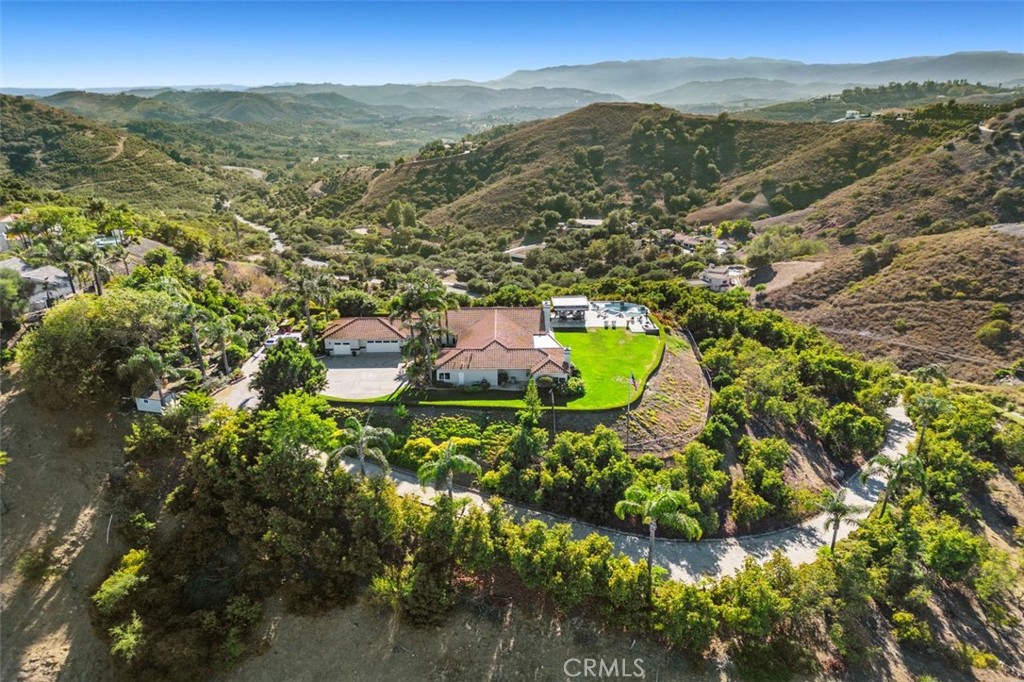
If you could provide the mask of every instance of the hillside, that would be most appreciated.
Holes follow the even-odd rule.
[[[721,176],[750,171],[774,163],[829,131],[812,125],[784,125],[767,122],[735,122],[728,119],[690,116],[655,105],[629,104],[595,104],[554,119],[527,125],[494,140],[468,156],[400,165],[375,179],[360,204],[366,209],[379,209],[395,197],[409,200],[427,211],[422,219],[433,226],[455,221],[474,229],[519,229],[550,206],[565,218],[602,214],[618,204],[629,205],[632,195],[642,192],[670,201],[673,213],[695,202],[701,204]],[[556,206],[559,193],[568,193],[579,206]]]
[[[3,140],[3,153],[0,157],[0,176],[10,174],[38,187],[129,202],[137,206],[196,211],[211,210],[216,192],[233,192],[245,185],[245,178],[218,169],[187,164],[176,160],[159,148],[135,135],[119,131],[46,105],[18,97],[0,96],[0,118]]]
[[[871,252],[848,250],[829,258],[821,268],[785,288],[767,295],[764,302],[803,322],[814,324],[843,344],[872,357],[887,357],[906,369],[937,361],[946,366],[952,375],[965,380],[990,382],[994,373],[1024,355],[1024,238],[986,227],[902,240],[891,248],[873,247]],[[1008,306],[1013,330],[1003,342],[983,343],[976,335],[990,320],[994,303]]]

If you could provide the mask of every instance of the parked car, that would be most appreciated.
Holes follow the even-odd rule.
[[[295,332],[283,333],[285,334],[274,335],[268,338],[265,342],[265,348],[270,348],[277,344],[280,341],[284,339],[293,339],[301,345],[306,345],[302,340],[302,334]]]

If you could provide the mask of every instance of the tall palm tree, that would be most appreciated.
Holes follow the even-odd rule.
[[[87,264],[92,272],[94,285],[97,295],[102,296],[103,292],[102,281],[104,274],[109,276],[110,272],[109,268],[104,264],[105,256],[104,252],[92,242],[88,242],[77,245],[77,251],[78,259]]]
[[[469,457],[458,452],[459,447],[467,444],[463,438],[461,443],[455,439],[450,439],[440,446],[441,450],[437,459],[423,464],[417,472],[421,485],[432,484],[436,487],[439,481],[446,480],[448,498],[453,500],[453,477],[455,473],[471,473],[478,477],[482,474],[482,470],[479,464]]]
[[[117,260],[122,263],[125,271],[125,275],[130,275],[130,270],[128,260],[129,252],[127,248],[120,242],[109,247],[107,251],[108,257],[112,260]]]
[[[873,473],[882,472],[888,477],[884,490],[881,510],[879,515],[884,518],[890,498],[892,492],[898,489],[907,477],[916,478],[927,495],[927,479],[925,475],[925,470],[920,460],[916,455],[906,454],[898,458],[894,458],[884,454],[879,454],[871,460],[861,473],[860,478],[863,484]]]
[[[390,441],[394,434],[391,429],[371,426],[368,422],[364,425],[352,416],[346,420],[344,432],[349,442],[334,453],[334,458],[342,456],[356,456],[359,460],[361,478],[366,478],[365,460],[369,458],[379,465],[385,474],[391,469],[385,455]]]
[[[653,568],[656,532],[659,524],[681,531],[688,540],[699,540],[702,535],[702,529],[697,519],[680,510],[690,501],[684,492],[660,486],[652,489],[641,484],[635,484],[626,489],[623,499],[616,503],[614,511],[618,518],[623,519],[627,516],[636,516],[649,527],[649,543],[647,557],[647,592],[648,604],[652,603],[653,595]]]
[[[440,327],[438,313],[423,311],[407,325],[413,339],[407,344],[408,355],[420,364],[420,371],[416,373],[424,385],[433,385],[433,366],[440,337],[443,333],[447,333],[447,329]]]
[[[153,284],[154,288],[170,295],[176,302],[181,314],[189,324],[193,348],[198,361],[202,379],[206,378],[207,367],[200,340],[198,325],[203,314],[184,285],[177,280],[169,277],[161,277]]]
[[[832,527],[833,533],[830,545],[830,551],[834,551],[839,529],[843,521],[850,519],[859,508],[846,502],[847,489],[843,488],[837,492],[829,491],[825,492],[818,504],[818,508],[828,516],[824,525],[825,531]]]
[[[333,290],[333,282],[329,276],[310,267],[300,267],[287,279],[292,293],[302,305],[307,326],[308,342],[311,348],[315,347],[316,338],[311,313],[311,304],[316,303],[323,306]]]
[[[177,373],[168,361],[159,353],[146,346],[139,346],[127,360],[118,367],[118,374],[122,377],[133,381],[133,392],[140,392],[143,387],[150,386],[155,386],[162,405],[164,401],[163,382],[167,379],[173,379]]]
[[[922,393],[915,396],[913,400],[913,406],[917,414],[917,421],[920,428],[920,433],[915,453],[916,457],[924,464],[928,464],[923,455],[925,439],[927,431],[934,421],[950,409],[950,403],[945,399],[929,393]]]
[[[32,250],[35,256],[54,264],[66,273],[72,294],[77,294],[77,289],[75,283],[75,277],[85,272],[89,265],[81,259],[80,254],[74,244],[70,244],[56,239],[47,245],[40,244]]]
[[[238,331],[234,324],[232,316],[228,315],[216,316],[205,321],[200,331],[203,335],[217,343],[221,357],[222,368],[225,375],[230,374],[230,367],[226,350],[229,343],[237,341],[247,343],[246,335]]]

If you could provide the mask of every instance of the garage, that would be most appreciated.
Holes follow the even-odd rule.
[[[360,349],[370,353],[401,353],[401,342],[397,340],[367,340],[365,347]]]

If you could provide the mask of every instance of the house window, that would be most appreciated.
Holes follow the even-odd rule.
[[[449,381],[450,379],[450,372],[438,372],[438,380],[443,381]]]

